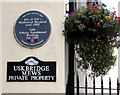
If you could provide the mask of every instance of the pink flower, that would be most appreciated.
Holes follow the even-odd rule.
[[[115,13],[116,13],[116,11],[112,12]]]
[[[35,42],[35,40],[33,39],[31,39],[31,42]]]

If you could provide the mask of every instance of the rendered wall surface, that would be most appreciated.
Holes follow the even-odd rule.
[[[1,65],[2,61],[2,16],[0,16],[0,72],[2,72],[2,63]],[[0,15],[2,15],[2,3],[0,1]],[[2,73],[0,73],[0,84],[2,84]],[[2,92],[2,85],[0,85],[0,95]]]
[[[65,93],[65,44],[64,37],[62,33],[64,17],[64,2],[2,2],[2,50],[2,75],[2,93]],[[42,46],[38,48],[33,49],[29,49],[22,46],[17,42],[14,36],[13,32],[16,21],[19,17],[22,14],[30,10],[34,10],[39,11],[45,14],[49,19],[51,23],[51,32],[49,40]],[[6,82],[7,70],[7,62],[10,61],[21,61],[25,59],[26,57],[30,57],[28,56],[33,56],[43,61],[56,61],[56,82]],[[1,10],[1,5],[0,8]]]
[[[118,72],[119,84],[120,82],[120,68],[119,70],[120,66],[120,46],[119,44],[118,51]],[[118,17],[120,17],[120,0],[118,3]],[[118,41],[120,41],[120,37],[118,37]]]

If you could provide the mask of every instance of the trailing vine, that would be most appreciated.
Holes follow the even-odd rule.
[[[81,70],[85,69],[84,70],[90,69],[91,71],[90,75],[92,76],[96,76],[97,77],[101,75],[106,75],[111,68],[115,65],[116,60],[116,56],[114,54],[113,56],[114,50],[115,45],[116,47],[116,38],[119,34],[120,26],[119,20],[120,18],[116,16],[116,11],[111,11],[107,9],[105,4],[98,5],[91,3],[86,6],[82,7],[76,11],[70,13],[66,18],[65,22],[65,26],[64,35],[67,42],[71,44],[74,44],[75,47],[75,51],[78,56],[76,60],[77,60],[78,66]]]

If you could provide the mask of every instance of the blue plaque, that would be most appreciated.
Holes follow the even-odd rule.
[[[30,11],[26,12],[19,17],[15,25],[14,34],[17,41],[23,46],[29,48],[34,48],[39,47],[46,43],[50,35],[51,29],[51,25],[49,20],[47,16],[44,14],[38,11]]]

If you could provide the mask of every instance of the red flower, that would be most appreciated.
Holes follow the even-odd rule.
[[[120,19],[120,17],[116,17],[115,19]]]
[[[110,21],[111,19],[112,18],[108,18],[106,19]]]
[[[94,8],[91,10],[96,11],[97,11],[97,8]]]
[[[116,11],[112,12],[115,13],[116,13]]]

